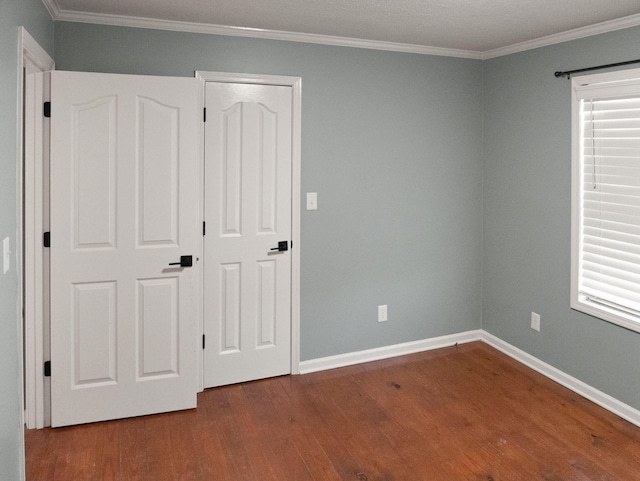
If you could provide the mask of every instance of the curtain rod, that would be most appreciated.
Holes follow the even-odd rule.
[[[577,73],[608,68],[640,63],[640,59],[634,60],[616,63],[609,64],[598,66],[579,69],[567,71],[556,71],[554,74],[557,78],[565,76],[569,79],[572,74]]]

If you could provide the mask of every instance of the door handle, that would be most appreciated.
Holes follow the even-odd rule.
[[[191,267],[193,266],[193,262],[192,255],[185,255],[180,257],[180,262],[170,263],[169,262],[169,266]]]
[[[279,241],[277,247],[270,249],[272,251],[287,251],[288,249],[288,241]]]

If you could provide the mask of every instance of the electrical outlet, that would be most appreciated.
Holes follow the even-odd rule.
[[[382,305],[378,306],[378,322],[384,322],[388,320],[387,305]]]
[[[540,330],[540,315],[532,311],[531,316],[531,328],[539,332]]]

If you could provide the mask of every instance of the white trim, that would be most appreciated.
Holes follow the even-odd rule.
[[[638,85],[640,77],[640,68],[632,68],[614,71],[572,77],[572,88],[579,92],[579,98],[586,98],[590,96],[592,91],[600,87],[619,86],[626,86],[630,84]]]
[[[531,355],[483,330],[476,330],[461,333],[360,351],[304,361],[300,363],[300,374],[305,374],[342,367],[446,347],[454,345],[476,341],[482,341],[541,374],[624,419],[640,427],[640,410],[628,405]]]
[[[151,29],[207,34],[296,42],[369,49],[461,58],[480,59],[481,53],[467,50],[437,47],[344,37],[263,29],[177,21],[105,14],[86,13],[61,10],[55,7],[49,8],[53,20],[72,22]],[[56,5],[52,0],[44,0],[45,5]]]
[[[577,308],[575,300],[579,299],[579,285],[580,251],[579,247],[580,239],[580,217],[579,212],[581,203],[582,177],[580,170],[580,153],[579,149],[580,127],[579,100],[575,88],[575,77],[572,81],[571,104],[571,216],[571,235],[570,258],[570,307],[573,309]]]
[[[83,23],[199,33],[307,43],[419,54],[484,60],[503,56],[600,34],[633,27],[640,25],[640,14],[632,15],[526,41],[486,51],[481,51],[447,48],[401,43],[304,33],[197,23],[145,18],[139,17],[80,12],[59,9],[55,0],[43,0],[53,20]]]
[[[314,34],[263,29],[177,21],[102,14],[91,14],[79,12],[61,11],[55,20],[73,22],[163,30],[205,34],[221,35],[305,43],[400,52],[439,56],[477,59],[481,58],[480,53],[467,50],[435,47],[411,44]]]
[[[45,262],[42,244],[42,235],[45,222],[44,216],[44,177],[43,164],[46,148],[43,144],[43,125],[38,123],[38,119],[27,116],[23,130],[23,116],[25,102],[33,104],[36,112],[42,112],[37,107],[45,98],[47,94],[46,80],[41,79],[39,84],[33,86],[33,90],[24,91],[24,67],[37,73],[54,69],[54,61],[23,27],[19,28],[19,74],[18,97],[19,101],[18,118],[18,222],[17,259],[24,259],[25,269],[23,273],[21,262],[17,262],[20,287],[25,282],[24,299],[21,287],[19,297],[19,316],[23,342],[21,349],[24,355],[24,361],[25,423],[28,428],[41,428],[48,424],[48,400],[47,383],[43,374],[43,366],[45,350],[45,316],[44,307],[45,283],[44,274]],[[24,153],[23,138],[28,132],[34,141],[33,149],[34,157],[25,161],[33,162],[25,167],[23,177],[23,159]],[[22,326],[23,309],[24,309],[24,331]],[[25,248],[23,253],[22,242],[24,237]],[[23,191],[25,200],[22,206]]]
[[[59,19],[61,15],[61,11],[57,4],[57,0],[43,0],[43,3],[48,11],[50,15],[53,20],[57,20]]]
[[[28,32],[22,25],[19,29],[22,48],[22,52],[23,59],[27,58],[42,71],[45,71],[54,69],[55,64],[52,58],[48,54]]]
[[[580,104],[582,99],[600,99],[620,97],[630,95],[637,97],[640,90],[640,68],[575,77],[571,79],[572,90],[571,97],[571,145],[572,149],[571,164],[571,251],[570,308],[636,332],[640,332],[640,319],[637,315],[590,300],[580,292],[582,238],[581,231],[583,220],[583,183],[584,179],[583,168],[583,147],[581,141],[581,127]]]
[[[242,83],[253,84],[291,86],[293,95],[292,104],[292,198],[291,240],[292,242],[291,257],[291,374],[299,374],[300,362],[300,253],[301,249],[300,234],[301,229],[300,216],[301,181],[301,123],[302,81],[301,77],[221,72],[195,71],[195,77],[201,80],[204,98],[204,82],[213,82]],[[201,379],[203,379],[204,372],[202,372]],[[203,362],[200,367],[203,370]]]
[[[205,123],[204,121],[200,123],[199,152],[199,165],[200,179],[198,184],[199,194],[198,217],[200,225],[204,226],[204,215],[205,207],[204,203],[205,185]],[[204,235],[200,237],[198,248],[198,259],[203,263],[200,268],[200,276],[197,288],[197,318],[199,325],[200,340],[204,335]],[[204,349],[199,348],[197,358],[197,392],[204,392]],[[200,81],[199,86],[198,103],[199,101],[198,112],[203,113],[205,105],[204,100],[205,91],[204,88],[204,82]],[[199,347],[201,342],[198,342]],[[196,73],[195,77],[198,77]]]
[[[610,32],[638,26],[640,25],[640,14],[635,14],[630,16],[603,22],[551,35],[528,41],[518,43],[508,46],[482,52],[479,57],[484,60],[508,55],[547,46]]]
[[[521,363],[527,366],[543,375],[626,420],[640,427],[640,410],[624,403],[601,391],[573,377],[512,345],[485,331],[482,331],[482,341],[497,349]]]
[[[417,341],[409,342],[376,348],[303,361],[300,364],[300,374],[305,374],[325,370],[332,369],[399,356],[436,349],[481,340],[482,336],[482,330],[474,330],[456,334],[448,335]]]
[[[300,310],[301,288],[300,282],[301,260],[301,173],[302,105],[302,78],[291,78],[293,91],[292,116],[293,129],[292,134],[292,240],[291,293],[291,314],[292,318],[291,333],[291,374],[298,374],[300,362]]]

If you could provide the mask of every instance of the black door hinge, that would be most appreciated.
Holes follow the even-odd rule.
[[[44,232],[43,237],[43,243],[44,247],[49,248],[50,246],[50,232]]]
[[[202,338],[202,348],[204,351],[205,347],[205,336],[203,333]]]
[[[206,234],[206,222],[203,221],[203,226],[202,235],[205,236]]]
[[[47,361],[45,362],[44,363],[44,376],[46,377],[50,377],[51,375],[51,361]]]
[[[43,109],[43,113],[44,117],[49,118],[51,117],[51,102],[49,101],[45,102],[44,101]]]
[[[206,112],[206,108],[204,108],[203,111],[203,122],[206,122],[207,117]]]

